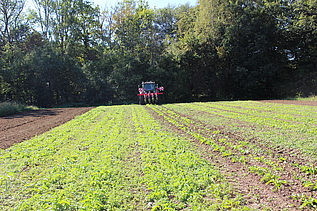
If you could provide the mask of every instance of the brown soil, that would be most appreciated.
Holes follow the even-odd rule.
[[[84,107],[80,108],[65,108],[51,109],[35,110],[24,112],[17,114],[9,116],[4,117],[0,117],[0,148],[5,149],[9,148],[13,145],[29,139],[37,135],[39,135],[53,128],[63,124],[77,116],[82,114],[92,109],[92,107]]]

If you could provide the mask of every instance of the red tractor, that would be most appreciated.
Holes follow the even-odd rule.
[[[155,82],[141,82],[143,83],[138,86],[139,95],[138,93],[139,99],[139,104],[141,105],[150,104],[148,103],[156,104],[160,104],[160,95],[163,94],[162,91],[164,91],[164,87],[158,87],[158,84],[155,84]]]

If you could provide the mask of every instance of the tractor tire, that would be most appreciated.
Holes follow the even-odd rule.
[[[145,105],[145,103],[144,96],[139,96],[139,105]]]
[[[156,103],[157,105],[161,105],[161,99],[160,95],[157,95]]]
[[[151,104],[154,104],[155,102],[154,96],[151,96]]]

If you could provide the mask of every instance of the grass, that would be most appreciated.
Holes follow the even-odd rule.
[[[302,97],[301,93],[300,95],[299,93],[296,97],[290,98],[286,98],[286,100],[291,100],[306,101],[317,101],[317,97],[316,95],[312,95],[308,97]]]
[[[37,107],[33,106],[29,106],[21,103],[15,102],[4,102],[0,103],[0,117],[2,116],[6,116],[22,112],[28,110],[34,110],[38,109]]]
[[[296,98],[296,100],[303,101],[317,101],[317,96],[313,95],[315,96],[305,97],[300,97]]]

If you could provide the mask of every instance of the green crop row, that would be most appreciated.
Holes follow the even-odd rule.
[[[317,110],[312,106],[303,106],[302,110],[298,110],[299,106],[291,105],[293,106],[287,105],[281,105],[278,107],[271,104],[266,104],[266,107],[262,106],[258,108],[256,105],[251,103],[248,105],[243,104],[238,106],[233,106],[231,102],[231,104],[208,103],[203,105],[205,105],[209,107],[214,108],[221,110],[228,110],[232,112],[263,118],[279,120],[281,122],[285,121],[286,122],[299,124],[310,125],[310,126],[317,125]],[[235,103],[240,103],[236,101]],[[306,110],[303,109],[306,108]]]
[[[302,122],[295,122],[272,117],[265,112],[262,114],[259,110],[252,114],[251,108],[259,107],[258,102],[246,101],[248,102],[241,102],[238,110],[230,105],[234,104],[238,106],[238,102],[231,102],[205,103],[178,104],[168,105],[168,108],[174,109],[180,113],[189,115],[208,124],[217,125],[221,126],[225,125],[234,132],[238,132],[242,134],[246,137],[255,137],[259,138],[267,143],[292,149],[295,148],[300,150],[310,156],[317,156],[316,144],[317,128],[314,124],[307,123],[309,120]],[[289,106],[288,109],[275,110],[274,116],[278,115],[276,112],[280,112],[281,116],[288,112],[292,115],[296,117],[296,113],[300,113],[302,107],[304,113],[309,116],[309,112],[314,113],[315,106]],[[260,106],[272,107],[273,104],[266,103]],[[246,107],[246,109],[241,109],[241,107]]]
[[[163,107],[151,107],[155,111],[171,124],[177,127],[186,133],[190,135],[201,142],[210,145],[215,152],[220,152],[223,157],[230,157],[233,162],[241,162],[249,168],[253,169],[253,173],[263,176],[264,179],[260,181],[264,181],[268,184],[273,183],[277,188],[281,188],[281,184],[277,184],[277,178],[281,178],[276,174],[284,168],[279,166],[280,160],[277,159],[278,162],[272,160],[263,156],[261,157],[258,156],[259,150],[260,148],[250,143],[246,140],[233,140],[223,135],[221,135],[221,131],[215,131],[205,126],[198,121],[192,120],[188,118],[170,110],[166,109]],[[274,176],[274,180],[269,179],[265,179],[264,177],[268,177],[268,175]],[[260,172],[254,170],[256,169],[261,169],[266,171]],[[264,168],[256,165],[267,166]],[[286,181],[283,182],[285,185]]]
[[[130,105],[132,106],[121,106],[99,107],[69,122],[46,133],[5,150],[0,150],[0,210],[178,210],[182,209],[195,210],[248,210],[243,204],[243,198],[234,191],[215,166],[202,158],[199,152],[194,148],[190,140],[178,136],[174,133],[168,132],[146,111],[144,107]]]
[[[305,134],[317,136],[317,127],[313,127],[314,124],[317,124],[317,120],[313,118],[302,117],[298,117],[286,114],[280,113],[273,113],[257,111],[258,110],[245,109],[229,107],[225,105],[205,104],[191,104],[196,106],[196,108],[202,111],[206,111],[211,113],[216,114],[230,118],[235,119],[246,122],[255,123],[262,126],[273,128],[281,129],[286,131],[290,131],[298,133],[299,132]]]
[[[208,103],[211,105],[215,106],[219,105],[221,106],[225,105],[228,110],[228,107],[235,107],[235,108],[251,110],[250,112],[255,111],[253,110],[263,113],[263,114],[270,113],[284,114],[291,115],[294,117],[300,117],[313,118],[317,117],[317,108],[313,106],[302,106],[287,104],[270,103],[266,103],[254,101],[230,101],[226,102],[218,102]]]
[[[172,108],[184,115],[188,115],[192,118],[202,122],[205,124],[217,125],[221,125],[221,123],[217,123],[216,119],[223,121],[222,126],[225,125],[225,129],[234,133],[238,130],[235,129],[240,127],[239,126],[243,129],[239,136],[244,137],[245,140],[257,138],[260,138],[261,141],[258,147],[252,144],[248,143],[246,149],[239,147],[240,146],[245,145],[245,141],[240,141],[236,140],[236,146],[232,146],[231,148],[238,148],[243,153],[249,154],[249,151],[252,150],[254,154],[263,153],[272,154],[272,152],[264,147],[268,144],[268,146],[273,147],[274,140],[278,140],[275,146],[283,145],[281,146],[286,146],[286,148],[293,149],[296,147],[298,151],[308,152],[307,154],[312,152],[316,152],[317,147],[314,141],[309,140],[316,140],[317,136],[312,136],[308,138],[302,134],[296,134],[299,138],[297,141],[294,134],[286,134],[286,132],[282,130],[274,128],[264,129],[260,126],[256,124],[252,124],[251,122],[244,122],[240,120],[235,120],[231,119],[231,123],[226,121],[229,120],[218,114],[211,113],[206,110],[206,107],[203,108],[198,108],[198,106],[194,104],[182,104],[181,106],[169,105],[165,107]],[[307,168],[307,172],[311,172],[310,168],[311,169],[315,168],[313,163],[316,161],[316,156],[312,157],[310,156],[309,161],[311,162],[307,162],[305,166],[298,166],[302,169]],[[205,113],[202,115],[201,113],[197,115],[192,113],[198,113],[199,109],[203,109]],[[296,140],[298,144],[299,147],[292,145]],[[226,145],[232,145],[231,141],[226,143]],[[282,157],[279,159],[282,161],[287,161]],[[205,133],[209,128],[204,128]],[[269,103],[265,105],[270,106]],[[223,107],[225,104],[223,102]],[[230,106],[227,108],[230,109]],[[209,110],[213,110],[212,108]]]
[[[313,192],[316,187],[316,180],[314,176],[301,176],[296,172],[301,171],[311,175],[315,175],[315,167],[312,165],[304,166],[296,163],[296,160],[292,160],[290,164],[287,158],[279,157],[270,150],[269,147],[265,147],[266,143],[259,139],[262,143],[258,145],[248,142],[249,138],[247,134],[237,135],[238,139],[234,139],[234,136],[230,138],[225,135],[227,131],[230,131],[231,127],[236,127],[237,124],[242,124],[244,128],[250,127],[254,130],[257,124],[236,120],[235,123],[227,124],[225,117],[218,113],[214,112],[214,103],[209,103],[213,106],[207,106],[203,103],[199,104],[201,107],[195,104],[177,104],[154,107],[150,108],[172,125],[203,143],[210,145],[214,152],[219,152],[222,157],[226,157],[233,162],[241,162],[251,172],[260,176],[260,181],[268,185],[273,185],[277,190],[285,186],[290,187],[294,182],[301,183],[303,187],[309,187]],[[297,197],[297,200],[302,200],[302,207],[311,206],[313,205],[307,202],[317,200],[303,195]],[[292,172],[285,172],[284,166],[288,166],[292,168],[298,168]],[[283,179],[283,175],[289,175],[290,173],[294,177],[289,181]],[[223,110],[233,110],[230,105],[226,107],[226,103],[222,103]],[[281,130],[270,129],[278,135]],[[217,124],[223,128],[219,130],[215,130]],[[221,124],[221,119],[224,122]],[[258,127],[259,131],[262,128]]]
[[[222,210],[231,209],[248,210],[242,204],[241,198],[230,188],[230,184],[224,180],[222,176],[216,168],[196,154],[192,149],[192,144],[189,140],[175,136],[175,134],[162,130],[160,125],[154,118],[150,118],[148,113],[144,110],[138,109],[133,118],[135,126],[138,142],[142,149],[143,154],[141,155],[144,171],[144,180],[148,188],[152,192],[148,195],[147,199],[155,204],[153,210],[178,210],[182,209],[199,210]]]
[[[135,153],[131,148],[134,144],[134,140],[130,138],[132,134],[132,129],[128,127],[118,127],[118,125],[128,125],[125,109],[117,107],[109,109],[100,107],[74,120],[43,135],[1,152],[1,163],[0,167],[1,177],[1,205],[3,210],[26,210],[107,210],[133,208],[133,202],[143,201],[142,194],[133,194],[132,189],[140,185],[140,169],[134,167],[134,162],[127,156]]]

